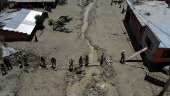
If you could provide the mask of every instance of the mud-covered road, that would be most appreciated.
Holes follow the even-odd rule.
[[[122,7],[117,3],[113,3],[112,7],[109,0],[67,0],[67,4],[59,5],[49,13],[49,18],[57,21],[59,17],[65,15],[69,15],[74,18],[70,23],[65,24],[65,31],[58,30],[56,31],[52,30],[52,26],[48,26],[48,19],[46,19],[44,23],[45,29],[36,31],[38,42],[34,42],[34,37],[31,42],[20,41],[16,42],[7,42],[8,46],[18,50],[24,50],[24,52],[28,53],[29,61],[30,66],[19,69],[17,64],[14,64],[14,69],[8,71],[8,74],[4,76],[0,76],[0,96],[44,96],[154,96],[159,93],[162,88],[151,83],[145,80],[145,72],[149,71],[143,64],[142,62],[128,62],[122,65],[119,61],[121,56],[119,55],[124,49],[126,58],[135,52],[133,48],[131,41],[128,41],[129,35],[125,27],[125,23],[124,16],[126,15],[121,13],[123,5],[125,9],[127,8],[126,3],[121,3]],[[68,62],[71,57],[74,61],[74,66],[77,66],[78,60],[80,56],[84,56],[89,55],[90,62],[89,67],[85,67],[79,68],[75,71],[71,72],[68,71],[69,66]],[[44,55],[46,60],[47,66],[46,68],[39,67],[39,55]],[[57,66],[56,70],[51,68],[51,64],[50,60],[51,56],[56,57],[57,62]],[[104,52],[104,56],[106,60],[102,66],[98,63],[102,52]],[[140,54],[139,56],[132,58],[134,60],[141,60]],[[165,91],[165,96],[167,96],[170,94],[169,90]],[[12,59],[16,62],[17,54],[12,57]],[[43,11],[43,9],[35,9],[33,10]]]

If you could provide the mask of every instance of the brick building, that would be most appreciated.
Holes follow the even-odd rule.
[[[0,36],[2,36],[6,39],[4,40],[29,40],[30,36],[32,35],[35,30],[36,25],[34,17],[37,15],[42,15],[42,12],[31,10],[26,9],[22,9],[20,10],[11,12],[3,14],[0,18]]]
[[[170,8],[168,7],[169,5],[164,1],[139,1],[134,3],[134,2],[126,0],[127,4],[128,4],[126,13],[125,20],[127,20],[136,39],[138,45],[141,49],[145,47],[148,47],[148,50],[146,51],[145,52],[147,59],[153,64],[165,62],[168,63],[170,62],[170,43],[169,45],[170,39]]]

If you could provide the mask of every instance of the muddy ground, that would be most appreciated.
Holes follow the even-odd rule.
[[[162,88],[144,80],[145,74],[148,70],[143,64],[142,62],[128,62],[122,65],[119,61],[120,59],[120,53],[125,50],[126,57],[129,56],[135,52],[134,45],[132,41],[128,41],[129,35],[125,27],[124,14],[121,13],[122,9],[117,2],[110,6],[110,0],[68,0],[67,4],[59,5],[49,13],[49,18],[56,20],[63,15],[71,15],[71,17],[74,17],[72,21],[66,25],[64,31],[53,31],[52,26],[48,26],[48,19],[46,19],[44,23],[45,29],[36,31],[38,42],[34,42],[34,37],[32,41],[28,42],[21,41],[17,42],[8,42],[8,46],[14,48],[18,50],[22,50],[28,54],[29,58],[29,62],[30,66],[19,69],[17,64],[14,64],[14,69],[9,71],[7,75],[3,76],[0,76],[0,94],[3,96],[13,95],[20,96],[77,96],[154,96],[158,94]],[[77,63],[80,56],[84,56],[84,55],[88,54],[90,59],[91,64],[87,67],[78,68],[78,70],[69,73],[68,66],[69,58],[73,58],[75,64]],[[43,68],[39,67],[39,55],[44,55],[46,59],[47,63],[47,68]],[[50,57],[52,56],[56,57],[57,61],[57,68],[55,69],[51,68]],[[100,56],[103,51],[105,54],[106,62],[101,66],[98,64]],[[141,60],[140,54],[139,56],[132,58],[134,60]],[[18,53],[11,57],[15,62]],[[164,96],[168,96],[170,94],[168,89]],[[126,10],[126,4],[122,3],[122,4]],[[36,10],[44,10],[42,9],[33,9]],[[114,61],[111,63],[107,60]]]

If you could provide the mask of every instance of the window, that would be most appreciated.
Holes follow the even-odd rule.
[[[135,16],[133,12],[132,15],[132,20],[135,21]]]
[[[148,49],[152,50],[153,46],[152,42],[151,41],[148,37],[147,35],[145,41],[146,42]]]
[[[161,58],[170,58],[170,50],[164,50],[163,54],[162,54]]]
[[[139,21],[137,28],[138,26],[138,30],[141,35],[142,27],[140,23]]]

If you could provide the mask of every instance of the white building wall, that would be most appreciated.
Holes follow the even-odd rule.
[[[141,43],[142,47],[143,48],[147,47],[147,45],[145,41],[146,37],[148,36],[148,37],[151,41],[153,45],[152,49],[150,50],[149,48],[146,52],[145,50],[146,55],[148,58],[148,59],[152,61],[153,58],[157,48],[158,48],[158,47],[160,43],[157,38],[158,37],[155,37],[154,33],[147,27],[149,26],[146,26],[142,39]]]

